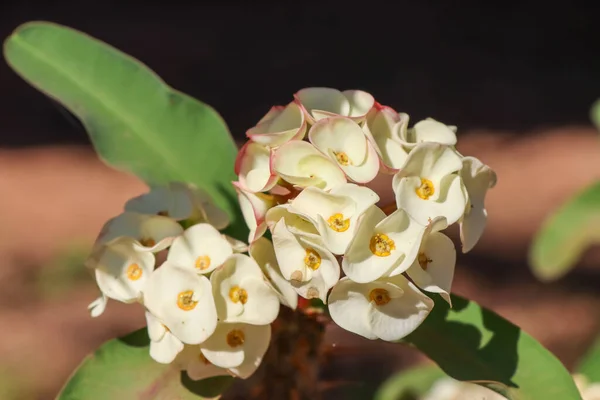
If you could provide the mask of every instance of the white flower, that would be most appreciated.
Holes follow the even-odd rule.
[[[345,184],[335,188],[329,193],[314,187],[304,189],[290,204],[288,211],[299,215],[310,221],[317,229],[326,247],[335,254],[343,254],[354,235],[359,217],[371,206],[379,200],[379,196],[371,189],[353,184]]]
[[[275,173],[288,182],[299,187],[304,187],[315,186],[325,190],[329,190],[334,187],[346,182],[346,176],[339,166],[328,157],[324,155],[310,143],[302,141],[290,141],[278,148],[273,154],[272,166]]]
[[[342,117],[332,117],[318,121],[309,131],[309,140],[318,150],[327,155],[340,167],[351,180],[360,183],[365,183],[374,179],[379,170],[379,159],[374,146],[370,143],[362,129],[356,122],[348,118]]]
[[[590,383],[587,377],[581,374],[573,374],[573,378],[578,389],[582,397],[582,400],[600,400],[600,383],[596,382]]]
[[[413,128],[406,130],[400,130],[398,134],[401,143],[408,148],[412,148],[418,144],[424,142],[433,142],[452,146],[457,143],[456,132],[456,126],[448,126],[431,118],[428,118],[415,124]]]
[[[144,293],[144,303],[148,311],[164,324],[178,339],[187,344],[198,344],[204,341],[214,332],[217,322],[217,314],[209,280],[205,276],[199,275],[193,270],[174,265],[168,261],[154,271],[150,276],[145,286]]]
[[[290,140],[302,140],[306,132],[307,125],[304,114],[298,104],[292,102],[285,107],[281,106],[272,107],[266,115],[261,119],[257,125],[246,132],[247,137],[253,141],[261,145],[271,147],[276,147],[281,145]]]
[[[375,103],[373,96],[366,92],[358,90],[348,90],[341,92],[335,89],[322,87],[315,87],[313,88],[306,88],[299,91],[294,95],[296,101],[301,107],[310,123],[314,124],[316,121],[338,115],[352,118],[358,121],[362,120]]]
[[[465,253],[471,250],[481,237],[485,228],[487,220],[487,213],[484,202],[487,191],[495,186],[497,181],[496,173],[489,167],[476,158],[472,157],[463,157],[463,167],[461,171],[461,175],[469,197],[469,201],[466,207],[465,213],[460,223],[460,234],[462,245],[462,251]]]
[[[217,366],[208,361],[201,351],[200,345],[185,345],[183,350],[178,355],[172,364],[180,369],[186,371],[190,379],[195,381],[218,376],[234,375],[226,369]]]
[[[435,303],[405,278],[401,275],[389,278],[382,278],[373,282],[363,284],[354,282],[348,278],[342,278],[333,288],[329,298],[329,311],[334,322],[344,329],[370,339],[380,339],[388,341],[396,341],[403,338],[415,330],[425,319],[433,307]]]
[[[407,273],[414,283],[423,290],[434,293],[438,293],[451,305],[450,294],[451,286],[454,274],[456,259],[456,251],[452,240],[439,231],[447,227],[446,221],[441,217],[432,221],[428,226],[425,233],[416,258],[413,263],[407,271]]]
[[[278,177],[271,169],[271,153],[269,149],[262,145],[249,140],[239,151],[235,163],[235,172],[238,177],[240,186],[251,192],[260,192],[269,190],[277,183]]]
[[[199,222],[206,221],[210,223],[218,229],[224,229],[229,223],[229,218],[226,212],[215,206],[210,197],[207,193],[191,184],[179,182],[171,182],[167,184],[156,186],[151,188],[150,192],[131,199],[125,205],[125,211],[135,212],[143,214],[153,214],[167,216],[178,221],[190,219],[194,222]]]
[[[271,336],[271,325],[253,325],[241,323],[219,323],[213,335],[200,345],[200,351],[209,362],[214,365],[222,368],[226,368],[232,375],[245,379],[252,375],[261,363],[262,359],[268,348]]]
[[[258,239],[249,246],[249,255],[257,262],[269,284],[278,296],[281,303],[293,309],[297,309],[298,299],[298,295],[292,286],[290,282],[283,277],[277,260],[272,242],[263,237]]]
[[[459,155],[450,146],[426,142],[417,145],[410,153],[403,168],[394,176],[393,185],[398,209],[403,209],[420,224],[425,225],[432,219],[441,216],[447,219],[448,224],[452,224],[458,221],[463,215],[467,201],[466,189],[458,172],[462,169],[462,161]]]
[[[313,223],[308,219],[295,213],[290,212],[290,203],[282,204],[272,208],[268,211],[265,218],[266,224],[271,231],[271,233],[274,229],[276,224],[283,218],[285,221],[286,226],[289,231],[296,235],[317,239],[319,238],[319,233]]]
[[[294,288],[299,295],[307,299],[318,298],[326,303],[327,291],[337,283],[340,277],[340,268],[337,260],[333,254],[324,248],[322,244],[315,240],[311,240],[305,237],[295,235],[288,230],[283,217],[275,226],[273,232],[273,244],[278,263],[281,267],[281,273],[286,280],[291,281]]]
[[[342,267],[347,276],[355,282],[364,283],[372,281],[384,276],[397,275],[407,270],[415,260],[425,231],[425,227],[417,223],[408,216],[404,210],[400,209],[386,217],[385,213],[375,205],[366,211],[359,224],[355,234],[346,251],[342,263]]]
[[[200,274],[206,274],[211,272],[224,263],[233,253],[233,249],[229,241],[212,226],[206,223],[202,223],[192,226],[185,230],[183,234],[174,240],[168,253],[167,260],[176,265],[190,269]]]
[[[104,295],[109,298],[126,303],[131,303],[140,300],[142,291],[155,265],[155,256],[149,251],[136,251],[135,243],[133,239],[125,237],[120,237],[106,245],[97,247],[85,264],[94,269],[97,284]]]
[[[405,132],[408,124],[409,118],[408,114],[402,113],[398,114],[393,109],[383,106],[377,106],[368,113],[363,129],[368,138],[375,144],[375,148],[386,170],[393,172],[397,172],[404,164],[408,156],[408,152],[404,148],[399,139],[399,132]]]
[[[171,331],[154,316],[150,312],[146,311],[146,317],[148,333],[150,340],[150,356],[156,361],[163,364],[170,364],[183,349],[184,345]]]
[[[103,292],[98,298],[88,305],[88,309],[92,318],[95,318],[101,315],[105,310],[107,303],[107,297],[106,297]]]
[[[506,400],[505,397],[487,388],[471,382],[462,382],[448,377],[437,380],[421,400],[502,400]]]
[[[263,193],[253,193],[243,189],[237,182],[232,182],[235,188],[238,196],[238,201],[246,224],[250,230],[248,239],[248,243],[252,243],[263,235],[267,229],[267,225],[265,221],[265,217],[267,213],[276,203],[274,197],[271,195]]]
[[[259,325],[268,324],[275,320],[279,311],[279,300],[277,295],[265,281],[261,270],[256,261],[246,255],[234,254],[219,268],[212,273],[211,280],[215,301],[220,321],[227,322],[240,322]]]
[[[168,217],[157,215],[142,214],[135,212],[129,212],[127,211],[111,219],[104,225],[95,245],[96,246],[108,244],[114,240],[124,237],[134,239],[133,245],[136,250],[157,252],[166,248],[171,244],[174,238],[178,236],[183,232],[183,228],[175,221]]]

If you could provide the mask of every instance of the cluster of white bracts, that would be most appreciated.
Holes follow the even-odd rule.
[[[246,245],[220,233],[229,223],[228,216],[213,204],[205,193],[189,185],[174,183],[154,188],[148,193],[128,201],[123,213],[107,222],[98,238],[88,264],[94,271],[102,296],[89,306],[93,317],[103,313],[108,298],[127,303],[141,303],[145,308],[150,344],[150,356],[160,363],[175,363],[193,379],[230,374],[244,379],[255,371],[268,347],[271,333],[270,323],[277,317],[279,310],[279,297],[263,271],[253,259],[242,253],[248,250]]]
[[[244,217],[251,230],[249,237],[250,254],[284,278],[277,282],[278,293],[290,303],[295,301],[294,292],[307,299],[318,298],[327,303],[333,320],[343,328],[371,339],[398,340],[410,333],[423,322],[435,303],[420,290],[440,294],[448,303],[456,256],[453,242],[440,231],[455,223],[460,225],[463,252],[469,251],[482,235],[486,220],[484,201],[487,190],[495,185],[496,175],[491,169],[473,157],[464,157],[456,151],[456,129],[431,119],[422,120],[408,129],[408,115],[378,104],[370,94],[356,90],[342,92],[327,88],[310,88],[299,91],[288,106],[273,107],[261,121],[247,132],[249,140],[239,152],[235,168],[240,180],[235,183]],[[381,174],[392,174],[397,210],[387,216],[377,205],[380,196],[365,185]],[[269,229],[273,244],[262,235]],[[340,264],[345,277],[341,278]]]

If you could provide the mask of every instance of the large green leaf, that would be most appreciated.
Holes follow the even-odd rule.
[[[586,353],[579,363],[575,371],[587,377],[590,382],[596,382],[600,383],[600,335],[595,341],[591,347]]]
[[[572,198],[551,216],[545,222],[535,238],[530,253],[530,261],[534,274],[541,279],[548,281],[561,277],[579,260],[583,252],[591,245],[600,243],[600,182],[594,184]]]
[[[145,328],[121,338],[110,340],[103,345],[93,354],[87,357],[71,377],[66,385],[58,396],[56,400],[73,400],[140,399],[169,400],[173,399],[184,400],[194,400],[218,397],[231,383],[233,378],[226,376],[210,378],[200,381],[191,381],[184,372],[179,371],[171,365],[160,364],[152,360],[149,355],[149,339]]]
[[[581,398],[571,376],[558,359],[533,338],[505,319],[469,300],[453,295],[452,300],[454,308],[450,308],[440,297],[436,296],[436,304],[431,314],[417,330],[406,338],[406,342],[411,343],[435,362],[450,376],[461,381],[475,381],[512,399],[525,400],[580,400]]]
[[[380,387],[375,395],[375,400],[419,400],[428,392],[436,381],[446,376],[443,371],[436,366],[432,365],[426,365],[411,368],[400,372],[387,379]]]
[[[208,191],[216,202],[228,211],[234,222],[229,232],[242,239],[247,231],[237,205],[235,192],[230,182],[235,179],[234,161],[237,150],[225,123],[216,111],[207,105],[171,88],[146,66],[116,49],[81,32],[56,24],[44,22],[32,22],[20,26],[4,43],[4,54],[9,65],[30,84],[62,104],[82,121],[100,157],[114,167],[132,172],[151,185],[171,181],[182,181],[194,183]]]

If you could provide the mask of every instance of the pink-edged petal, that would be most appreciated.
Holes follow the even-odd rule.
[[[370,94],[364,91],[358,90],[346,90],[341,93],[350,101],[351,110],[348,116],[356,120],[362,120],[367,114],[375,105],[375,101],[374,97]]]
[[[251,142],[247,142],[238,153],[235,165],[235,172],[238,173],[240,185],[249,191],[254,192],[259,192],[266,191],[273,187],[276,183],[278,178],[271,170],[271,158],[269,149],[257,143]]]
[[[279,146],[290,140],[301,140],[304,136],[306,132],[307,124],[305,116],[299,105],[293,102],[284,107],[273,107],[257,125],[246,132],[247,137],[253,141],[264,146],[275,147]]]
[[[250,231],[248,242],[251,243],[260,237],[266,232],[267,226],[265,222],[265,217],[268,210],[273,207],[276,203],[273,197],[267,194],[261,193],[254,193],[244,190],[238,182],[233,182],[238,195],[238,199],[243,216]]]
[[[321,119],[328,118],[336,115],[349,116],[352,110],[352,106],[347,97],[342,94],[339,90],[331,88],[321,87],[316,87],[312,88],[306,88],[299,91],[294,95],[296,102],[301,108],[305,114],[308,121],[312,124]]]

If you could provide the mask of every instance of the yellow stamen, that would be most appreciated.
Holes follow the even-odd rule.
[[[372,290],[371,290],[369,294],[369,299],[377,305],[384,305],[390,302],[391,298],[388,291],[384,289],[380,288],[376,288]]]
[[[432,262],[433,260],[429,258],[428,258],[426,254],[422,252],[418,254],[418,262],[421,267],[423,270],[427,270],[428,266],[428,264]]]
[[[348,156],[345,152],[339,152],[333,151],[333,153],[338,163],[343,166],[347,166],[351,164],[353,164],[352,163]]]
[[[311,248],[306,248],[305,251],[306,251],[306,255],[304,259],[304,262],[307,267],[313,269],[311,270],[316,270],[320,267],[321,263],[321,257],[319,253],[315,250]]]
[[[246,290],[237,286],[235,286],[230,289],[229,294],[229,298],[235,303],[241,302],[242,304],[246,303],[248,299],[248,295]]]
[[[329,227],[335,231],[340,232],[344,232],[349,229],[350,223],[349,219],[344,219],[344,215],[340,213],[336,213],[329,217],[328,220]]]
[[[427,200],[435,193],[435,189],[433,184],[430,180],[423,178],[421,178],[421,185],[417,188],[415,190],[416,194],[423,200]]]
[[[245,335],[243,331],[238,329],[234,329],[227,334],[226,340],[228,345],[233,348],[243,345],[245,341]]]
[[[143,270],[142,269],[138,264],[134,263],[133,263],[128,266],[128,267],[126,271],[126,275],[128,279],[132,281],[136,281],[141,278],[143,274]]]
[[[211,258],[207,255],[202,255],[197,258],[195,262],[195,267],[200,270],[205,270],[209,268],[211,264]]]
[[[393,250],[395,250],[395,242],[386,235],[381,233],[373,235],[370,241],[369,247],[372,253],[377,256],[382,257],[386,257],[390,255]]]
[[[186,291],[180,292],[178,295],[177,304],[179,308],[185,311],[189,311],[195,308],[198,302],[193,299],[194,293],[191,289]]]

